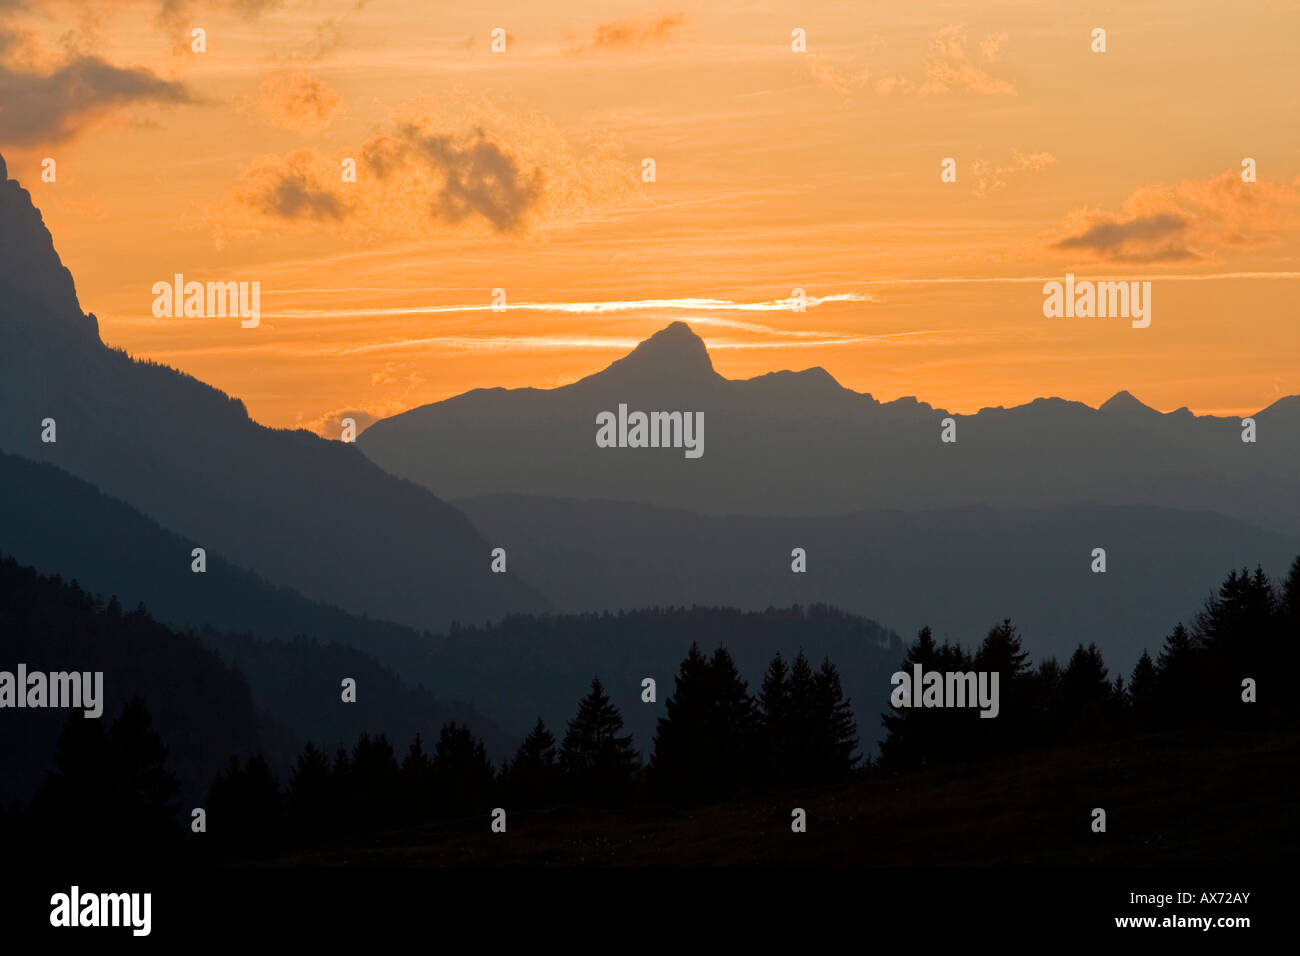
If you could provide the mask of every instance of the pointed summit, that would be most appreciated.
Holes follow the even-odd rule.
[[[704,342],[685,322],[676,321],[640,343],[631,353],[608,366],[598,377],[606,382],[611,380],[630,385],[666,385],[671,386],[709,381],[720,377],[714,370]]]
[[[1133,394],[1126,390],[1121,390],[1099,406],[1098,411],[1110,414],[1125,415],[1130,416],[1148,414],[1159,414],[1156,410],[1146,405],[1136,398]]]

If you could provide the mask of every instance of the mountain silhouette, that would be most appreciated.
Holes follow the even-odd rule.
[[[357,439],[363,451],[386,470],[418,482],[446,499],[508,494],[651,504],[701,513],[763,516],[831,515],[873,509],[923,510],[983,505],[1000,508],[1050,508],[1073,504],[1144,505],[1223,513],[1281,533],[1300,534],[1300,442],[1300,396],[1285,397],[1255,414],[1257,442],[1243,442],[1241,419],[1152,410],[1124,391],[1098,409],[1059,398],[1041,398],[1013,408],[989,407],[971,415],[952,414],[911,397],[885,402],[842,386],[822,368],[777,372],[742,380],[729,380],[714,372],[703,343],[684,323],[673,323],[600,372],[556,389],[479,389],[376,422]],[[622,403],[630,410],[703,412],[704,454],[688,460],[679,448],[597,447],[597,414],[617,411]],[[942,421],[952,417],[957,441],[941,442]]]
[[[244,676],[192,635],[175,632],[139,610],[124,609],[117,600],[90,593],[60,577],[48,577],[0,552],[0,632],[4,654],[0,669],[13,673],[18,663],[26,663],[31,672],[102,672],[102,714],[96,719],[108,726],[133,696],[143,698],[169,751],[188,800],[198,796],[231,753],[246,754],[277,742],[278,732],[259,712]],[[70,721],[86,720],[76,708],[12,708],[3,710],[4,733],[0,748],[0,806],[27,801],[49,766],[57,738]]]
[[[701,515],[652,505],[504,495],[456,500],[489,539],[505,542],[515,565],[565,612],[714,603],[756,611],[775,605],[822,602],[872,618],[909,638],[928,624],[939,639],[973,642],[1006,616],[1014,618],[1034,659],[1052,655],[1065,662],[1078,644],[1096,643],[1108,660],[1128,672],[1145,647],[1154,650],[1178,621],[1187,621],[1230,569],[1258,564],[1281,577],[1300,550],[1300,537],[1278,534],[1223,515],[1137,505],[1080,505],[1004,511],[979,505],[922,512],[872,511],[830,516],[770,517]],[[1102,543],[1108,551],[1107,574],[1091,573],[1091,550]],[[807,573],[791,573],[791,550],[805,549]]]
[[[240,401],[167,366],[135,360],[100,343],[96,318],[82,313],[71,275],[61,263],[40,214],[17,181],[0,181],[0,408],[0,450],[52,463],[134,506],[185,540],[186,547],[174,556],[179,568],[189,566],[192,547],[206,548],[270,580],[345,609],[426,629],[546,606],[543,598],[516,576],[490,573],[490,548],[462,513],[417,486],[386,474],[354,446],[322,439],[303,430],[274,430],[252,422]],[[56,442],[41,440],[46,419],[54,419]],[[141,312],[150,306],[142,294]]]
[[[453,720],[470,727],[498,757],[514,742],[491,721],[454,698],[434,698],[417,684],[432,684],[442,667],[430,657],[428,636],[386,621],[359,617],[270,583],[211,552],[205,574],[195,574],[174,555],[188,552],[184,540],[154,523],[141,512],[57,468],[0,452],[0,552],[40,572],[74,580],[91,593],[116,596],[127,609],[143,603],[155,621],[193,635],[239,667],[255,695],[259,713],[270,715],[288,734],[264,742],[268,759],[289,760],[305,739],[330,747],[367,731],[409,736],[418,731],[433,737],[443,723]],[[353,706],[338,707],[338,687],[342,676],[352,677],[364,691]]]

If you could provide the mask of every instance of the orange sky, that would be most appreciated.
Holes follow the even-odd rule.
[[[1246,414],[1300,389],[1300,154],[1295,105],[1300,3],[1025,3],[649,3],[564,1],[450,5],[396,0],[0,0],[0,141],[11,175],[30,189],[107,343],[176,366],[239,397],[262,423],[330,431],[343,411],[383,415],[481,386],[557,385],[597,370],[673,319],[691,323],[728,377],[821,364],[844,384],[886,400],[909,394],[959,412],[1052,394],[1096,404],[1123,387],[1157,408]],[[1124,319],[1044,319],[1042,282],[1070,271],[1082,278],[1128,277],[1152,282],[1152,324],[1136,330]],[[154,318],[152,286],[180,272],[192,279],[262,283],[262,321],[255,330],[225,318]],[[796,288],[829,300],[798,313],[779,304]],[[358,182],[341,182],[339,162],[358,159]],[[1257,160],[1258,182],[1241,182],[1242,157]],[[207,30],[207,53],[190,50],[192,28]],[[1093,27],[1107,29],[1107,52],[1091,52]],[[957,183],[940,182],[943,158],[956,159]],[[490,51],[493,27],[508,32],[506,53]],[[43,158],[56,159],[57,182],[40,181]],[[791,51],[793,29],[806,30],[808,52]],[[656,160],[657,181],[641,182],[643,158]],[[494,288],[506,290],[506,311],[488,309]]]

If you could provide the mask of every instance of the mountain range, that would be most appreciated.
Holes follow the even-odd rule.
[[[842,386],[822,368],[777,372],[743,380],[728,380],[715,371],[704,343],[686,324],[676,321],[603,370],[557,389],[478,389],[378,421],[359,435],[358,444],[381,468],[419,483],[446,499],[508,494],[634,502],[715,515],[824,516],[868,510],[920,511],[978,505],[1007,508],[1137,504],[1220,513],[1284,533],[1300,535],[1300,396],[1283,397],[1254,415],[1257,441],[1244,443],[1241,419],[1192,414],[1185,408],[1162,414],[1122,391],[1098,408],[1054,397],[962,416],[907,397],[886,403]],[[703,412],[704,452],[690,459],[675,447],[597,447],[597,415],[631,410]],[[944,420],[951,418],[953,442],[943,442]]]

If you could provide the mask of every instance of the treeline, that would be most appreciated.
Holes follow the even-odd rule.
[[[141,604],[128,611],[115,596],[105,600],[58,576],[46,576],[7,557],[0,557],[0,669],[13,673],[20,662],[33,671],[103,671],[104,723],[111,721],[133,697],[141,698],[165,743],[187,799],[198,799],[231,753],[252,754],[272,743],[292,755],[302,739],[269,735],[245,676],[192,634],[178,632],[156,621]],[[52,708],[10,708],[0,709],[0,803],[28,803],[45,773],[68,713]]]
[[[815,669],[801,652],[789,665],[779,654],[771,662],[759,693],[751,696],[729,652],[721,647],[707,657],[694,644],[681,664],[672,695],[667,699],[648,762],[643,761],[599,678],[594,680],[559,740],[540,718],[514,755],[497,770],[469,729],[455,723],[444,726],[431,753],[418,736],[400,757],[385,735],[362,735],[350,752],[341,748],[331,755],[308,743],[283,788],[262,759],[234,760],[213,785],[207,809],[213,822],[214,846],[237,858],[316,844],[359,831],[394,828],[445,818],[482,814],[499,805],[511,810],[557,806],[621,806],[639,800],[696,801],[723,797],[743,787],[843,780],[857,767],[854,721],[835,669],[828,659]]]
[[[511,759],[496,768],[476,735],[456,721],[444,725],[431,749],[418,734],[400,756],[385,734],[362,734],[353,747],[328,752],[308,743],[283,781],[262,757],[232,758],[213,783],[204,806],[205,833],[187,841],[192,855],[245,859],[310,848],[353,834],[458,817],[478,817],[485,828],[492,807],[511,810],[560,806],[618,806],[639,802],[699,803],[727,799],[754,788],[786,789],[842,781],[861,769],[854,716],[835,667],[828,658],[815,668],[801,651],[791,662],[774,654],[756,692],[752,694],[727,648],[706,655],[694,643],[679,668],[671,694],[663,701],[650,754],[643,760],[600,679],[594,680],[558,739],[540,719]],[[1128,679],[1110,673],[1095,645],[1080,646],[1063,666],[1053,658],[1032,664],[1011,621],[996,625],[973,652],[935,638],[924,628],[904,656],[900,670],[998,672],[999,716],[981,719],[979,707],[892,708],[882,716],[887,735],[871,771],[894,771],[1158,731],[1200,727],[1248,728],[1296,721],[1297,704],[1274,675],[1293,673],[1300,640],[1300,564],[1298,557],[1280,588],[1260,570],[1232,572],[1188,627],[1176,626],[1154,657],[1144,652]],[[9,840],[64,841],[71,850],[126,846],[136,855],[177,850],[194,823],[189,808],[181,810],[163,746],[142,703],[134,700],[106,732],[96,722],[72,717],[59,740],[53,767],[28,812],[4,817]]]
[[[1145,649],[1126,683],[1123,674],[1111,675],[1096,645],[1079,646],[1064,666],[1053,657],[1032,665],[1010,620],[993,628],[973,654],[952,643],[937,644],[928,628],[922,630],[904,658],[902,669],[910,674],[918,663],[926,671],[961,672],[999,672],[1000,714],[994,719],[981,718],[977,709],[892,707],[882,718],[887,735],[881,745],[879,763],[885,769],[907,769],[935,763],[977,759],[1030,749],[1105,740],[1154,731],[1207,727],[1244,729],[1297,719],[1297,701],[1281,675],[1294,673],[1300,641],[1300,556],[1279,589],[1261,569],[1233,571],[1196,616],[1191,628],[1177,624],[1154,657]]]
[[[497,769],[471,730],[454,722],[444,725],[431,752],[418,734],[400,757],[385,734],[361,734],[354,747],[329,753],[308,742],[283,786],[263,757],[233,758],[213,783],[203,811],[204,836],[189,843],[198,855],[242,859],[308,846],[352,834],[486,812],[496,805],[518,810],[559,805],[618,806],[644,799],[693,802],[724,797],[742,788],[833,782],[847,778],[858,765],[854,718],[834,665],[828,659],[815,669],[801,651],[789,664],[779,653],[771,660],[758,694],[751,695],[728,650],[720,647],[707,657],[693,644],[680,668],[672,695],[666,700],[649,760],[643,762],[599,678],[594,679],[559,741],[540,719],[510,760]],[[107,734],[94,722],[71,718],[59,740],[53,767],[27,814],[10,814],[8,821],[14,838],[22,841],[23,816],[74,854],[120,851],[124,840],[134,855],[166,855],[178,849],[185,831],[197,825],[191,811],[180,812],[175,778],[165,769],[166,752],[141,702],[135,699]],[[85,834],[80,827],[62,828],[59,821],[78,819],[78,802],[89,799],[102,809],[90,817],[105,824]],[[126,812],[136,791],[141,798]]]

